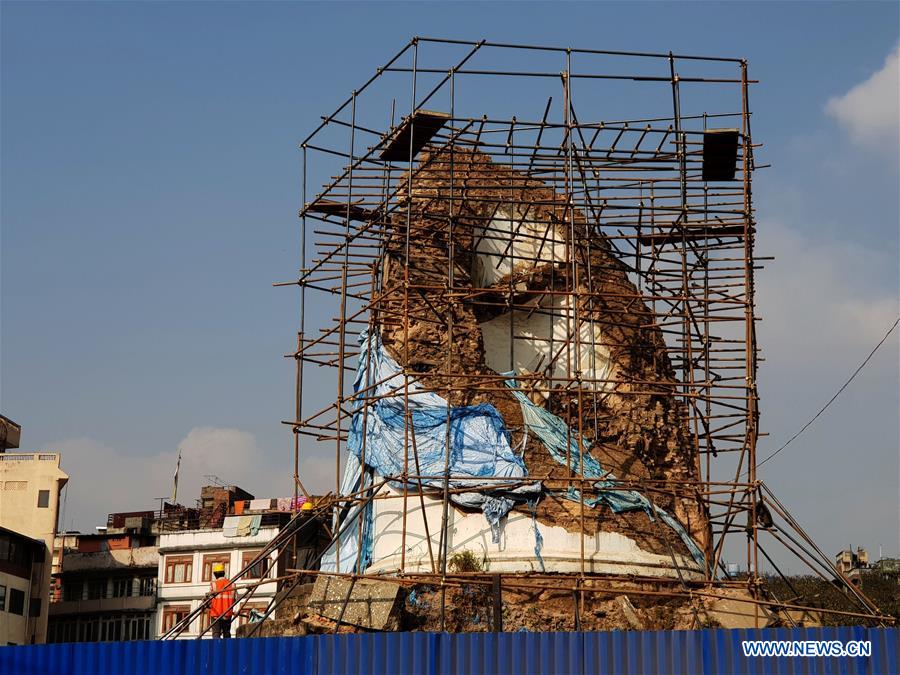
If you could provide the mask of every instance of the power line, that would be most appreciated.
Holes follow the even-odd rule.
[[[834,402],[843,391],[861,371],[900,323],[900,317],[898,317],[890,328],[861,364],[856,369],[849,378],[837,391],[825,405],[798,431],[783,445],[756,465],[757,468],[777,455],[814,423],[819,416]]]

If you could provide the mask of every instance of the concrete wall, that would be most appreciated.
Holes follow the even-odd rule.
[[[107,551],[90,553],[68,553],[64,555],[62,562],[63,571],[68,572],[90,570],[115,570],[128,568],[157,567],[159,559],[158,547],[154,546],[147,546],[125,549],[116,549]]]
[[[126,597],[64,601],[56,602],[50,605],[50,614],[55,617],[64,615],[94,613],[100,612],[109,613],[116,613],[130,611],[144,611],[153,610],[157,599],[153,596],[130,596]]]
[[[192,611],[199,607],[210,588],[210,581],[202,581],[203,556],[214,554],[228,554],[230,561],[229,577],[235,575],[241,568],[242,553],[262,548],[278,534],[279,527],[261,527],[256,535],[243,537],[224,537],[221,530],[196,530],[161,534],[159,541],[158,598],[156,625],[157,635],[162,633],[163,617],[167,607],[186,606]],[[192,555],[193,567],[191,582],[171,584],[165,583],[166,558],[180,556]],[[252,605],[268,603],[277,591],[277,582],[271,581],[259,585],[248,602]],[[199,618],[180,636],[185,639],[197,636],[201,630]],[[238,598],[244,595],[244,589],[259,580],[246,580],[237,582]],[[266,577],[273,578],[277,576],[277,565]],[[269,557],[274,561],[277,557],[277,552]],[[241,610],[244,603],[239,603],[236,609]],[[242,620],[236,620],[232,626],[237,626]],[[205,637],[212,637],[208,631]]]
[[[46,543],[45,560],[41,573],[33,582],[40,590],[41,609],[40,616],[30,618],[36,642],[40,643],[46,640],[47,623],[52,565],[52,553],[56,531],[60,491],[69,478],[60,468],[60,457],[58,453],[41,452],[37,453],[0,453],[0,525],[32,538],[42,540]],[[48,507],[37,507],[40,490],[49,490]]]
[[[30,581],[26,579],[0,571],[0,586],[6,586],[6,594],[5,607],[0,613],[0,648],[11,643],[19,645],[29,644],[31,635],[28,624],[27,614],[30,596]],[[20,616],[9,612],[10,594],[11,589],[21,590],[25,595],[24,615]]]

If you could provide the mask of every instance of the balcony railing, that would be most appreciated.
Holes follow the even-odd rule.
[[[141,597],[152,597],[156,595],[157,581],[156,577],[143,577],[139,579],[123,580],[111,580],[76,582],[63,583],[61,594],[59,594],[60,601],[66,602],[115,599]]]
[[[50,603],[50,614],[54,616],[62,615],[101,612],[136,611],[144,611],[153,609],[156,604],[156,594],[152,595],[91,599],[66,600]]]
[[[0,453],[0,461],[12,462],[13,461],[54,461],[58,460],[59,456],[58,454],[46,453],[6,453]]]

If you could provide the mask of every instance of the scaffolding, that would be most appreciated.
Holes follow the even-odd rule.
[[[399,501],[400,564],[389,572],[367,572],[361,558],[345,577],[379,577],[440,588],[442,622],[446,588],[455,584],[492,584],[491,574],[449,570],[448,513],[458,492],[489,494],[538,479],[544,491],[577,496],[567,505],[581,539],[580,569],[561,575],[550,571],[503,573],[503,588],[571,588],[576,613],[591,593],[610,593],[630,584],[631,593],[699,599],[723,588],[744,588],[756,604],[758,626],[774,608],[808,610],[808,598],[774,598],[762,588],[762,562],[778,571],[769,546],[781,546],[823,579],[838,579],[857,608],[844,614],[889,622],[833,565],[757,475],[758,410],[755,287],[753,176],[757,146],[752,140],[748,66],[743,59],[505,44],[415,37],[302,140],[302,196],[299,277],[276,285],[300,287],[299,326],[295,351],[296,393],[293,468],[295,492],[308,493],[300,478],[304,459],[330,445],[336,477],[329,499],[334,539],[363,522],[347,520],[350,509],[385,500]],[[453,475],[449,430],[441,471],[423,472],[408,402],[421,391],[437,394],[451,407],[508,399],[513,390],[545,407],[566,423],[565,461],[550,472],[517,477]],[[585,549],[593,500],[623,489],[652,505],[666,504],[704,553],[699,571],[685,569],[670,536],[661,536],[672,563],[669,576],[598,572]],[[349,439],[387,395],[402,401],[407,412],[402,453],[395,472],[376,472],[354,490],[342,489]],[[672,433],[643,443],[609,430],[616,410],[648,409],[663,402]],[[379,335],[402,370],[402,386],[386,394],[372,377],[353,383],[360,357],[371,354]],[[440,519],[425,519],[428,570],[406,561],[408,514],[426,511],[425,496],[440,503]],[[619,460],[613,481],[585,471],[591,442],[599,449],[604,434]],[[508,325],[508,364],[473,333]],[[564,330],[542,338],[517,330],[537,313]],[[724,569],[725,548],[739,546],[747,575],[735,580]],[[329,373],[335,397],[321,406],[323,370]],[[627,457],[638,457],[649,469],[629,474]],[[525,430],[507,420],[513,444]],[[319,321],[326,307],[335,309],[329,322]],[[358,460],[366,471],[365,442]],[[544,354],[535,363],[520,354]]]

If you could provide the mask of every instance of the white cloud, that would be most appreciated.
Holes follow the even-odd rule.
[[[763,319],[758,328],[758,341],[766,361],[760,365],[761,427],[768,435],[761,438],[757,449],[760,460],[776,450],[806,423],[846,380],[879,341],[900,313],[895,250],[888,246],[880,249],[834,238],[820,228],[795,229],[774,218],[759,223],[759,255],[774,254],[777,258],[758,274],[757,310]],[[897,406],[900,362],[896,332],[860,375],[822,417],[781,454],[761,467],[761,477],[827,554],[852,544],[873,548],[883,542],[889,552],[896,549],[897,508],[872,508],[872,503],[896,503],[898,467]],[[764,545],[782,568],[795,573],[810,573],[786,549],[773,543]],[[734,538],[728,553],[740,560],[742,540]]]
[[[895,159],[900,149],[900,44],[886,59],[882,68],[841,96],[832,97],[826,105],[826,112],[836,118],[845,128],[856,143],[869,149],[887,153]]]
[[[61,526],[85,530],[104,523],[109,512],[158,509],[158,497],[171,497],[178,449],[147,456],[130,455],[90,438],[77,438],[50,444],[46,447],[62,453],[62,467],[70,476],[65,515],[60,517]],[[216,475],[226,482],[236,484],[261,498],[292,494],[292,469],[289,458],[262,451],[252,434],[234,428],[195,427],[176,445],[183,452],[179,478],[178,501],[191,506],[199,496],[200,486],[210,483],[204,476]],[[302,478],[310,491],[333,482],[333,470],[325,461],[312,457],[302,464]]]
[[[757,306],[763,318],[758,331],[766,362],[762,369],[783,369],[796,373],[812,368],[822,375],[834,375],[836,385],[843,372],[861,360],[897,317],[900,304],[895,284],[888,285],[884,280],[896,275],[896,261],[889,250],[873,250],[855,243],[805,235],[776,221],[769,220],[759,224],[759,254],[775,253],[777,259],[758,274]],[[792,378],[785,378],[784,383],[789,384]]]

